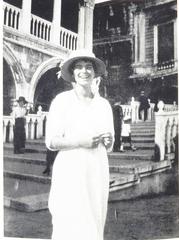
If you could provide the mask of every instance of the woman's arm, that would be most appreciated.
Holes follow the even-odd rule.
[[[93,148],[97,147],[100,141],[101,137],[100,135],[96,135],[98,136],[88,137],[83,137],[81,136],[73,138],[68,138],[59,136],[55,136],[51,139],[50,148],[51,149],[56,150],[54,149],[61,150],[68,150],[78,148]]]
[[[50,108],[47,118],[46,131],[46,138],[45,142],[48,149],[53,151],[62,150],[67,150],[81,147],[86,148],[93,148],[98,146],[100,140],[100,136],[99,135],[95,136],[82,136],[80,135],[73,137],[72,136],[68,137],[66,136],[65,131],[66,118],[65,117],[66,109],[68,109],[68,106],[65,106],[65,102],[63,96],[58,95],[53,101]]]

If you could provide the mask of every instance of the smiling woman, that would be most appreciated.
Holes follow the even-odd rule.
[[[95,57],[93,53],[86,50],[78,50],[71,53],[70,57],[65,61],[62,67],[61,72],[62,77],[68,81],[73,81],[73,89],[62,93],[56,96],[51,105],[47,120],[46,139],[47,148],[53,151],[59,151],[54,163],[52,177],[52,182],[49,200],[49,208],[52,215],[52,220],[53,228],[52,239],[75,240],[103,240],[103,235],[107,209],[109,186],[109,172],[107,152],[111,150],[113,145],[113,134],[114,136],[112,111],[109,102],[91,90],[96,78],[105,72],[105,65],[101,60]],[[68,168],[68,177],[66,171]]]
[[[95,76],[95,73],[92,62],[88,61],[83,61],[84,60],[80,61],[77,61],[74,66],[73,75],[74,78],[76,83],[80,85],[85,85],[90,87]]]

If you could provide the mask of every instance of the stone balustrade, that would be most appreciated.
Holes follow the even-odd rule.
[[[26,139],[39,139],[45,136],[46,120],[48,112],[43,112],[40,107],[37,113],[38,114],[28,114],[26,117],[25,131],[26,133]],[[13,140],[13,132],[14,120],[12,116],[4,116],[3,119],[3,142],[12,142]]]
[[[7,3],[5,3],[3,4],[4,18],[4,25],[18,30],[19,28],[19,22],[21,13],[21,9],[18,8],[14,6]]]
[[[154,121],[155,119],[156,125],[156,132],[155,137],[156,145],[160,148],[161,145],[161,157],[163,158],[165,153],[165,149],[167,145],[167,154],[171,151],[172,146],[169,144],[176,135],[176,128],[178,128],[177,115],[178,113],[176,104],[165,104],[161,101],[158,106],[159,110],[156,114],[154,111],[154,103],[150,103],[150,107],[148,111],[148,120]],[[37,139],[41,138],[45,136],[46,120],[48,112],[43,112],[41,106],[39,106],[37,114],[28,114],[26,117],[26,123],[25,127],[26,131],[26,139]],[[130,117],[133,123],[139,121],[138,116],[139,102],[134,100],[133,97],[130,105],[121,105],[123,110],[124,117]],[[3,116],[3,142],[12,142],[13,138],[13,120],[12,116]],[[168,133],[171,131],[171,134]]]
[[[26,30],[25,34],[29,34],[34,36],[44,41],[44,40],[49,42],[50,43],[54,43],[54,38],[53,34],[55,34],[59,31],[59,36],[57,40],[56,44],[66,49],[73,50],[77,49],[77,40],[78,34],[67,29],[62,27],[58,27],[60,28],[55,30],[57,31],[55,32],[52,31],[52,22],[48,21],[33,14],[31,14],[30,25],[29,23],[30,29]],[[22,31],[22,29],[20,29],[21,23],[23,21],[22,16],[23,14],[22,9],[16,7],[12,5],[5,2],[3,2],[4,18],[4,25],[8,27],[12,28],[18,31]]]
[[[77,47],[77,34],[73,32],[62,27],[60,27],[60,38],[59,42],[60,46],[64,47],[71,50],[75,50]]]
[[[123,110],[124,117],[129,117],[131,118],[133,123],[136,122],[140,121],[139,120],[138,111],[139,113],[139,102],[137,101],[132,97],[131,103],[128,105],[121,105]],[[172,104],[164,104],[163,107],[164,112],[178,111],[178,107],[175,102]],[[150,98],[149,100],[150,108],[148,110],[148,120],[154,121],[155,119],[155,114],[154,110],[155,104],[150,102]]]
[[[177,110],[171,111],[164,111],[164,105],[161,103],[159,106],[159,111],[155,113],[155,146],[158,156],[158,157],[160,160],[164,160],[167,153],[168,154],[173,153],[175,152],[175,148],[174,139],[176,136],[178,132],[178,112]]]
[[[42,39],[49,41],[50,41],[51,26],[51,22],[41,18],[35,15],[31,14],[31,28],[30,33],[35,36]]]

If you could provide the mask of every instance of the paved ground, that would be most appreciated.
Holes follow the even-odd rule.
[[[108,213],[104,240],[129,240],[162,239],[179,237],[179,195],[164,195],[162,196],[154,197],[110,203],[108,209]],[[32,213],[27,213],[5,208],[4,212],[5,216],[4,228],[6,237],[38,238],[50,238],[52,228],[51,223],[51,216],[49,211],[45,210]]]

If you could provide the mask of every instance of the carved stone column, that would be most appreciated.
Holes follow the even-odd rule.
[[[90,50],[92,50],[93,42],[93,13],[95,2],[94,0],[82,0],[80,1],[79,2],[79,11],[78,30],[78,49],[82,48],[86,48]]]

